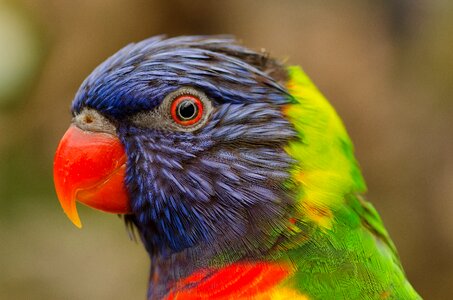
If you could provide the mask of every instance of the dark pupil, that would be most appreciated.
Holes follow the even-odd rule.
[[[195,104],[192,101],[188,100],[184,100],[179,104],[177,109],[177,113],[181,120],[190,120],[194,118],[196,116],[197,112],[197,108]]]

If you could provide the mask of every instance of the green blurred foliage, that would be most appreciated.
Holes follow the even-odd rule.
[[[369,186],[368,197],[378,208],[399,250],[408,276],[418,291],[427,299],[448,299],[451,295],[449,283],[453,281],[453,217],[453,102],[453,2],[438,0],[334,1],[262,0],[201,1],[165,0],[141,1],[112,0],[108,2],[97,0],[66,1],[48,0],[0,0],[0,270],[0,299],[144,299],[149,262],[141,245],[129,241],[122,222],[117,217],[80,208],[84,230],[78,230],[65,218],[54,194],[52,179],[52,158],[59,140],[70,122],[69,105],[80,84],[94,67],[125,44],[163,33],[171,35],[228,33],[235,35],[247,45],[255,49],[266,48],[273,55],[302,66],[331,101],[345,121],[356,147],[356,152]]]

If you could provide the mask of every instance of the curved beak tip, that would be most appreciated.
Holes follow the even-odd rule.
[[[77,228],[81,229],[82,227],[82,225],[79,217],[77,216],[79,215],[77,215],[73,217],[70,217],[68,214],[68,217]]]
[[[54,173],[54,178],[55,186],[57,197],[63,210],[66,215],[77,228],[82,228],[81,221],[78,214],[76,204],[75,193],[63,183],[61,181],[62,176]]]
[[[67,216],[75,226],[79,228],[79,229],[82,228],[81,220],[80,219],[74,203],[74,210],[70,211],[65,211],[65,213]]]

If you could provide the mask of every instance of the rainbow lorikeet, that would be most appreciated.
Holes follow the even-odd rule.
[[[127,224],[136,227],[151,260],[148,299],[420,299],[405,277],[396,249],[373,206],[362,197],[366,187],[353,153],[353,146],[341,121],[332,107],[298,66],[286,66],[262,52],[254,52],[223,36],[189,36],[173,38],[156,37],[127,46],[102,63],[82,84],[72,105],[73,122],[58,146],[54,164],[54,176],[57,195],[65,212],[75,225],[81,226],[76,209],[76,200],[97,209],[124,215]]]

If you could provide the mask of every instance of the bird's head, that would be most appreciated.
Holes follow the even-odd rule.
[[[287,74],[285,68],[265,54],[248,50],[227,37],[184,37],[167,39],[156,37],[125,47],[96,68],[80,87],[72,106],[73,122],[59,145],[54,162],[55,185],[60,202],[67,215],[77,226],[81,225],[76,209],[76,201],[104,211],[127,215],[137,227],[149,252],[178,252],[188,248],[210,245],[221,250],[227,245],[241,249],[259,250],[258,238],[271,244],[279,228],[286,226],[283,221],[291,209],[288,183],[290,179],[289,170],[293,161],[283,149],[296,134],[291,124],[284,116],[283,107],[292,101],[284,86]]]

